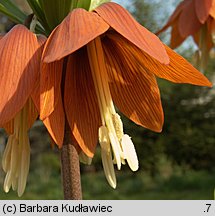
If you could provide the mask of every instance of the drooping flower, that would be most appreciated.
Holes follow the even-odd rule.
[[[117,164],[118,170],[127,161],[130,167],[134,171],[138,169],[138,161],[135,149],[131,139],[123,130],[123,125],[120,116],[116,111],[115,106],[130,119],[137,124],[157,132],[161,132],[164,119],[159,90],[155,76],[179,83],[188,83],[203,86],[211,86],[210,82],[188,62],[165,45],[153,34],[136,22],[126,10],[116,3],[105,3],[90,12],[80,8],[74,9],[52,33],[45,44],[42,60],[42,68],[40,80],[40,118],[45,121],[53,112],[57,112],[56,116],[60,116],[62,123],[58,125],[56,142],[61,148],[64,131],[64,110],[74,139],[78,144],[82,152],[89,158],[93,157],[98,139],[101,147],[101,153],[104,170],[107,179],[112,187],[116,188],[116,181],[113,162]]]
[[[28,130],[36,119],[38,114],[32,102],[31,95],[39,75],[39,51],[41,55],[39,39],[25,27],[21,25],[17,25],[0,40],[0,62],[1,66],[0,75],[1,73],[0,86],[1,97],[0,104],[0,125],[4,127],[10,135],[2,158],[3,169],[6,173],[4,185],[4,189],[7,193],[12,185],[13,189],[18,191],[19,196],[24,192],[29,168],[30,156],[30,146],[27,132]]]
[[[170,44],[171,48],[175,48],[179,46],[188,36],[192,36],[194,40],[199,48],[200,52],[200,56],[202,60],[200,67],[203,71],[207,63],[208,55],[209,51],[213,46],[215,39],[215,0],[183,0],[177,7],[167,22],[162,29],[155,34],[159,34],[164,31],[170,27],[172,27],[171,32],[171,40]]]
[[[30,160],[30,145],[28,135],[28,130],[37,118],[39,109],[39,76],[41,59],[43,46],[46,39],[45,37],[40,35],[38,36],[31,32],[24,25],[17,25],[4,36],[0,39],[0,63],[1,67],[0,72],[1,79],[0,80],[0,90],[1,94],[0,107],[0,126],[6,129],[6,130],[9,135],[8,139],[2,160],[3,169],[6,174],[4,185],[5,192],[9,192],[11,185],[13,190],[17,190],[19,197],[23,194],[26,184]],[[44,123],[52,135],[52,128],[49,123],[53,121],[54,112],[49,118],[44,121]],[[54,117],[55,121],[58,118]]]

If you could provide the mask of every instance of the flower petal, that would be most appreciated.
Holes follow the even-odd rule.
[[[207,49],[209,53],[210,50],[213,46],[212,36],[214,27],[215,27],[215,20],[211,17],[210,16],[207,20],[207,28],[205,34],[206,34],[205,38],[206,38],[204,42],[208,43],[207,44]],[[200,43],[201,34],[202,36],[202,32],[200,29],[200,31],[193,35],[193,38],[194,40],[197,45],[198,47]]]
[[[65,117],[62,104],[62,101],[61,96],[58,100],[58,103],[56,103],[54,111],[46,118],[43,121],[43,122],[52,138],[55,143],[60,147],[62,146],[63,142],[64,135]],[[38,111],[40,110],[40,89],[38,84],[37,87],[38,88],[35,88],[32,94],[32,98],[35,105]],[[39,85],[39,82],[38,83]]]
[[[64,136],[65,120],[65,116],[61,100],[60,99],[58,103],[57,103],[54,111],[50,116],[45,119],[44,120],[43,122],[47,129],[53,140],[58,146],[60,148],[62,147],[63,143]]]
[[[6,123],[13,118],[22,109],[35,86],[35,82],[39,75],[39,63],[40,61],[39,56],[37,53],[39,49],[39,45],[36,36],[25,27],[21,25],[17,25],[6,35],[1,39],[0,44],[0,63],[1,67],[0,76],[1,76],[0,83],[1,101],[0,99],[0,123],[1,125]]]
[[[181,37],[180,32],[179,34],[178,22],[175,22],[172,26],[171,34],[171,38],[170,47],[174,49],[175,48],[179,46],[185,39],[186,38]]]
[[[162,129],[163,121],[164,120],[163,113],[158,86],[154,75],[148,71],[144,69],[142,65],[138,64],[140,63],[134,59],[132,52],[128,52],[123,48],[124,44],[115,43],[108,38],[104,38],[103,40],[107,66],[108,73],[110,81],[110,88],[111,92],[114,102],[121,112],[122,112],[129,118],[136,123],[142,126],[150,129],[159,133]]]
[[[204,24],[207,19],[209,15],[210,9],[211,9],[213,0],[195,0],[195,10],[199,21],[203,24]]]
[[[2,126],[1,127],[5,129],[6,133],[9,135],[14,133],[14,121],[12,118],[12,120],[8,122]]]
[[[167,64],[169,63],[169,58],[159,38],[142,26],[129,14],[127,10],[126,10],[118,4],[109,2],[110,3],[107,3],[103,4],[94,10],[115,30],[120,34],[126,38],[131,42],[148,54],[162,63]]]
[[[37,118],[38,116],[38,112],[31,98],[30,97],[25,105],[26,107],[27,105],[27,109],[28,125],[28,129],[30,129]],[[7,134],[13,134],[14,132],[14,119],[12,119],[12,120],[3,125],[2,127],[6,130]]]
[[[92,157],[94,154],[96,146],[98,139],[98,129],[101,124],[100,115],[100,111],[99,113],[97,98],[93,81],[90,68],[86,49],[84,48],[79,50],[70,56],[69,57],[67,68],[65,84],[65,95],[64,99],[65,103],[65,109],[68,121],[74,137],[80,146],[83,151],[88,157]]]
[[[47,39],[44,35],[38,35],[37,38],[38,42],[40,45],[41,46],[43,46],[45,43]],[[42,56],[43,49],[41,49],[41,53],[40,56]],[[43,48],[44,47],[42,47],[42,48]]]
[[[40,115],[40,119],[44,119],[43,122],[47,129],[52,139],[58,146],[60,149],[62,146],[64,137],[65,119],[61,95],[61,81],[63,65],[63,60],[52,63],[48,64],[43,63],[41,73],[40,79],[40,83],[34,91],[31,98],[33,98],[38,110],[43,110],[42,115]],[[39,36],[38,39],[39,43],[42,44],[45,42],[46,38],[43,36]]]
[[[156,35],[157,35],[164,31],[168,28],[174,24],[174,22],[179,22],[177,21],[180,14],[186,4],[186,1],[181,1],[183,2],[180,2],[178,6],[176,8],[172,15],[170,17],[166,24],[164,25],[162,29],[160,29],[157,33],[156,31]]]
[[[209,14],[215,19],[215,1],[213,1],[212,4],[212,6],[211,6]]]
[[[156,75],[161,78],[163,78],[176,83],[187,83],[195,85],[212,87],[212,84],[205,76],[192,66],[189,62],[172,50],[167,46],[165,46],[168,54],[170,57],[170,64],[166,66],[161,64],[148,56],[149,57],[144,56],[146,57],[145,62],[145,67],[146,67]]]
[[[42,63],[41,69],[40,80],[40,119],[43,120],[49,116],[54,110],[61,96],[61,84],[63,65],[64,61],[62,58],[62,60],[47,64],[46,63]]]
[[[179,29],[180,35],[184,38],[188,37],[188,36],[192,35],[198,31],[201,26],[202,25],[198,19],[197,15],[195,11],[195,5],[194,1],[184,1],[187,2],[185,7],[183,9],[179,18]]]
[[[47,41],[45,48],[44,55],[44,62],[49,63],[54,61],[59,60],[68,55],[74,52],[85,45],[93,39],[107,31],[110,26],[100,18],[97,14],[93,12],[89,12],[83,9],[79,8],[72,11],[64,20],[52,33]]]
[[[39,107],[37,108],[33,102],[31,98],[30,97],[25,105],[26,106],[28,106],[28,128],[32,128],[31,127],[37,118],[38,117],[38,113]],[[5,124],[3,127],[9,135],[14,133],[14,119],[12,119],[12,120]],[[42,54],[42,45],[45,43],[46,39],[46,37],[42,35],[39,35],[37,39],[38,39],[38,42],[41,46],[37,53],[40,57]],[[34,93],[36,89],[40,90],[38,89],[39,83],[39,78],[37,82],[34,83],[38,83],[34,86],[36,86],[33,91]],[[0,35],[0,39],[3,39],[1,38],[5,35]],[[39,101],[38,99],[38,103],[39,105]],[[39,94],[38,95],[39,97]]]
[[[28,118],[28,128],[30,129],[36,120],[38,116],[39,115],[35,105],[34,104],[33,100],[30,98],[29,98],[25,106],[27,106],[28,110],[27,112]]]
[[[135,46],[127,41],[122,37],[120,39],[119,35],[113,34],[108,34],[108,37],[120,44],[120,47],[128,52],[132,53],[134,60],[132,61],[135,61],[143,67],[144,67],[146,71],[149,71],[153,73],[157,76],[164,79],[177,83],[186,83],[203,86],[212,86],[211,82],[209,82],[207,78],[196,69],[186,60],[171,49],[168,46],[164,45],[168,54],[170,58],[170,63],[169,65],[165,65],[152,58],[151,57],[135,47]]]

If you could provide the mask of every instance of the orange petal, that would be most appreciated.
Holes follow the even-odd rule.
[[[62,58],[62,60],[47,64],[46,63],[42,63],[40,78],[40,117],[42,121],[46,118],[53,112],[58,101],[61,96],[61,82],[62,76],[63,64],[64,60]]]
[[[209,17],[207,21],[206,39],[205,41],[207,44],[207,50],[209,51],[213,46],[212,35],[211,35],[214,30],[212,29],[215,29],[215,20],[211,17]],[[200,31],[193,35],[193,38],[195,42],[197,45],[198,47],[200,42],[200,40],[199,42],[202,33],[200,28]]]
[[[26,107],[27,105],[27,111],[28,109],[27,113],[28,119],[28,129],[30,129],[37,118],[38,116],[38,112],[31,98],[30,97],[25,105]],[[12,119],[12,120],[3,125],[3,127],[6,131],[9,134],[13,134],[14,132],[14,119]]]
[[[204,75],[202,74],[197,70],[186,60],[171,49],[168,46],[164,45],[168,54],[170,58],[170,63],[169,65],[165,65],[152,58],[148,55],[143,52],[127,41],[123,38],[118,35],[114,34],[109,34],[108,37],[120,44],[120,47],[126,51],[124,52],[132,53],[134,57],[134,61],[138,62],[139,65],[144,67],[145,69],[146,70],[151,72],[158,76],[158,77],[166,79],[173,82],[180,83],[186,83],[203,86],[208,86],[210,87],[212,85]]]
[[[186,1],[182,1],[184,2],[180,2],[180,3],[177,7],[173,13],[170,17],[166,24],[167,25],[163,25],[165,26],[157,32],[156,31],[156,35],[157,35],[164,31],[169,27],[173,25],[174,22],[179,22],[177,21],[180,14],[186,4]]]
[[[48,40],[45,47],[44,56],[44,62],[49,63],[54,61],[59,60],[68,55],[72,53],[82,47],[95,38],[100,35],[107,31],[109,27],[97,14],[93,12],[89,12],[83,9],[79,8],[72,11],[57,28],[53,31]]]
[[[154,63],[150,64],[151,61],[147,58],[148,61],[146,61],[145,66],[149,68],[149,70],[150,70],[159,77],[162,78],[178,83],[187,83],[195,85],[212,87],[212,84],[205,76],[192,66],[189,62],[172,50],[167,46],[165,46],[168,54],[170,57],[170,64],[166,66],[160,64],[160,63],[156,62],[153,60]]]
[[[110,88],[111,92],[114,102],[121,112],[122,112],[129,118],[136,123],[142,126],[150,129],[159,133],[162,129],[163,121],[164,120],[162,107],[160,97],[159,89],[154,75],[148,71],[141,65],[135,59],[132,52],[128,52],[123,48],[124,44],[115,43],[107,38],[103,40],[107,66],[110,83]]]
[[[195,0],[195,10],[199,21],[203,24],[205,23],[209,15],[210,9],[211,9],[213,0]]]
[[[63,142],[64,135],[65,117],[62,104],[62,100],[61,97],[60,97],[57,104],[56,103],[55,108],[53,112],[47,118],[43,120],[43,122],[52,138],[55,143],[60,147],[62,146]],[[38,111],[39,111],[40,107],[40,90],[39,85],[38,85],[37,85],[32,94],[32,98],[35,105]],[[37,83],[39,84],[39,82]]]
[[[131,42],[148,54],[162,63],[167,64],[169,63],[169,58],[159,38],[142,26],[129,14],[127,10],[126,10],[118,4],[109,2],[110,3],[107,3],[103,4],[94,10],[114,29],[119,33],[126,38]]]
[[[65,116],[62,103],[62,100],[59,100],[59,101],[56,105],[54,112],[47,118],[43,121],[43,122],[47,129],[53,140],[58,146],[60,148],[61,148],[63,144],[64,134],[65,120]]]
[[[29,98],[26,105],[25,106],[27,105],[28,107],[28,111],[27,111],[29,119],[28,122],[28,128],[30,128],[33,124],[37,118],[38,116],[38,112],[39,108],[38,106],[38,110],[33,103],[31,98]],[[12,120],[8,122],[4,125],[2,127],[6,130],[7,134],[13,134],[14,132],[14,119],[12,119]],[[38,37],[38,41],[40,45],[43,45],[45,43],[46,39],[46,37],[42,35],[39,35]],[[0,35],[0,41],[4,36],[5,35]],[[42,53],[42,48],[41,50],[41,55]],[[33,91],[35,91],[34,89]],[[37,87],[36,88],[37,90]]]
[[[179,31],[181,36],[184,38],[185,38],[196,33],[199,29],[201,26],[201,24],[199,20],[198,19],[195,9],[194,1],[185,1],[187,2],[185,7],[183,9],[179,18],[179,24],[178,22],[179,27]]]
[[[214,2],[213,0],[212,5],[210,9],[210,12],[209,13],[212,17],[213,18],[215,19],[215,0]]]
[[[5,129],[6,133],[9,135],[14,133],[14,119],[12,119],[12,120],[8,122],[2,126],[1,127]]]
[[[1,39],[0,44],[0,63],[1,67],[0,76],[1,76],[0,83],[1,100],[0,101],[0,124],[4,124],[10,120],[23,108],[35,85],[35,82],[39,76],[40,62],[39,56],[37,52],[39,48],[39,45],[37,41],[36,35],[31,32],[25,27],[21,25],[17,25],[7,34]]]
[[[40,46],[44,45],[47,39],[44,35],[38,35],[37,38],[38,42],[40,45]],[[42,48],[41,50],[43,51]]]
[[[0,40],[6,35],[4,34],[0,34]]]
[[[180,32],[179,34],[178,22],[176,22],[172,25],[171,36],[171,40],[170,45],[172,49],[173,47],[173,49],[179,46],[185,39],[186,38],[181,37]]]
[[[27,111],[28,115],[27,113],[28,117],[28,128],[30,129],[36,120],[39,114],[38,115],[38,110],[37,110],[35,105],[34,104],[34,103],[31,98],[29,98],[26,104],[26,105],[28,108],[28,113]]]
[[[65,109],[68,121],[74,137],[77,141],[81,148],[88,157],[93,157],[95,150],[98,138],[98,129],[101,124],[100,121],[100,111],[99,113],[97,98],[91,74],[86,48],[83,48],[73,54],[69,57],[67,68],[65,83],[65,99],[64,97],[65,105]]]

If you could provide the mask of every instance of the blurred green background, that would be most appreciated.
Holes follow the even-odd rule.
[[[132,173],[127,166],[123,166],[121,171],[116,171],[118,184],[115,190],[111,188],[106,181],[102,168],[99,147],[97,150],[91,166],[81,165],[83,197],[85,199],[145,199],[156,200],[183,199],[188,200],[199,199],[214,199],[215,177],[215,90],[206,88],[187,85],[179,85],[170,83],[159,79],[158,82],[160,87],[165,118],[165,122],[162,133],[158,134],[137,126],[122,116],[126,133],[131,136],[135,145],[139,159],[140,167],[138,172]],[[50,144],[50,140],[46,130],[40,121],[37,121],[29,132],[31,144],[31,160],[30,169],[27,186],[24,195],[20,198],[11,190],[7,195],[3,192],[2,188],[4,177],[3,169],[0,169],[0,199],[63,199],[63,195],[61,183],[60,156],[59,151],[56,147],[52,148]],[[164,2],[160,0],[133,0],[122,2],[130,11],[139,22],[153,32],[162,27],[176,5],[179,1],[168,0]],[[194,64],[194,54],[197,46],[189,39],[177,51]],[[212,81],[214,80],[215,68],[214,51],[212,50],[211,57],[208,68],[205,75]],[[0,17],[0,30],[2,33],[7,31],[14,25],[7,18],[2,15]],[[1,157],[6,143],[7,137],[3,129],[0,129],[0,157]],[[16,0],[17,4],[26,11],[29,11],[25,0]],[[161,35],[161,39],[167,44],[169,40],[168,32]]]

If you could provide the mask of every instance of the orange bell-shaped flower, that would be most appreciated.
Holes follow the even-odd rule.
[[[56,116],[61,116],[62,121],[58,126],[58,134],[64,134],[64,116],[62,111],[65,107],[66,116],[74,139],[78,144],[82,152],[92,159],[99,138],[104,169],[108,181],[112,187],[117,186],[113,167],[112,152],[114,156],[114,161],[119,169],[126,161],[134,172],[138,167],[138,162],[133,144],[129,136],[124,134],[122,121],[116,111],[114,105],[131,120],[144,127],[158,132],[162,130],[164,117],[160,98],[160,94],[155,75],[177,83],[187,83],[205,86],[211,86],[210,82],[188,62],[165,45],[153,34],[136,22],[126,10],[116,3],[105,3],[91,12],[79,8],[72,11],[52,33],[45,44],[42,60],[43,61],[40,82],[40,117],[43,121],[54,112],[59,111]],[[59,137],[55,141],[61,148],[63,137]]]

